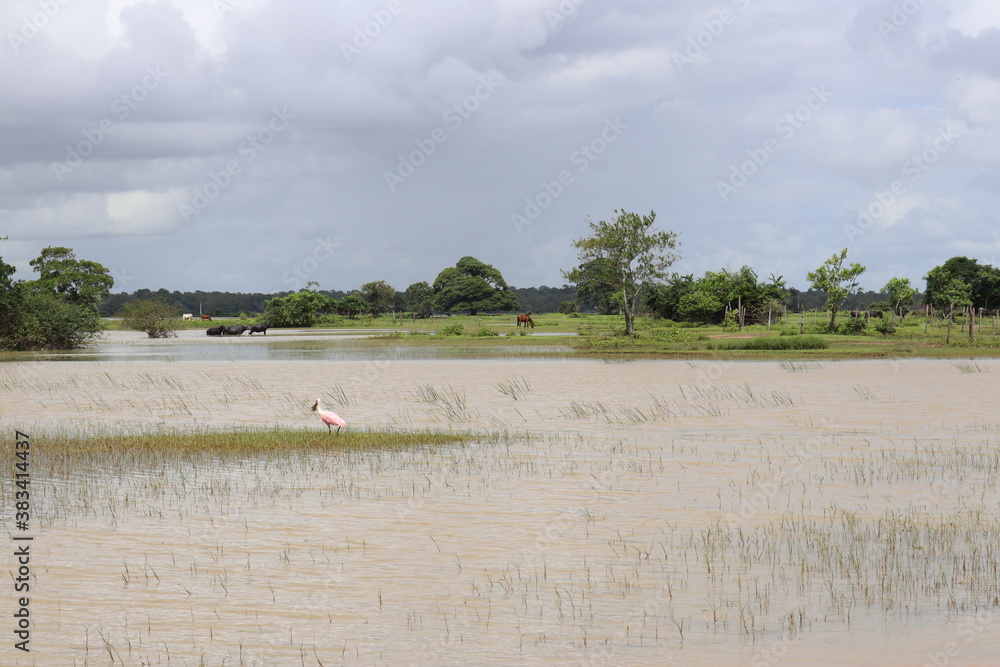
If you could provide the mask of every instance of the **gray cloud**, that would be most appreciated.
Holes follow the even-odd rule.
[[[319,238],[338,244],[309,276],[328,289],[350,289],[381,278],[401,290],[470,254],[497,266],[514,285],[562,284],[561,270],[575,264],[570,241],[586,232],[585,220],[606,218],[617,208],[656,212],[663,226],[682,231],[681,272],[697,273],[745,263],[806,288],[805,274],[842,246],[869,268],[866,287],[877,288],[895,274],[919,282],[928,269],[957,253],[979,248],[984,262],[1000,253],[995,228],[998,132],[1000,19],[971,0],[950,3],[852,2],[831,5],[745,0],[683,3],[679,8],[647,1],[501,0],[477,4],[393,1],[276,3],[272,0],[55,2],[51,17],[34,0],[16,0],[0,8],[0,84],[11,93],[0,111],[0,233],[9,235],[0,252],[27,276],[27,263],[45,245],[66,245],[129,278],[115,289],[274,291],[292,288],[287,272],[315,255]],[[951,123],[964,134],[913,180],[885,215],[851,238],[843,231]],[[613,138],[604,129],[616,120],[622,128]],[[735,189],[723,198],[720,182]]]

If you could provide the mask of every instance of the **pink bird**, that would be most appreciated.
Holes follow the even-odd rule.
[[[317,412],[323,423],[328,426],[328,432],[332,432],[332,425],[338,426],[338,435],[341,428],[346,426],[346,422],[338,415],[331,411],[326,411],[321,409],[320,399],[318,397],[311,409]]]

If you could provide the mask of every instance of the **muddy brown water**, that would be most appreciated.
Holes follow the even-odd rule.
[[[93,354],[87,362],[24,361],[0,363],[0,419],[6,431],[69,433],[94,429],[218,428],[272,426],[323,429],[309,407],[316,396],[355,427],[507,429],[504,442],[395,452],[280,454],[245,460],[152,461],[112,475],[99,466],[35,481],[31,654],[15,652],[10,612],[0,662],[13,665],[622,664],[667,665],[951,665],[1000,663],[1000,608],[972,586],[974,563],[995,563],[1000,544],[962,545],[961,572],[916,591],[905,567],[880,595],[861,595],[851,586],[895,558],[918,570],[912,553],[938,553],[930,542],[911,552],[878,552],[876,540],[845,557],[860,559],[845,570],[829,573],[819,557],[789,565],[787,540],[750,564],[748,551],[713,552],[719,535],[745,535],[790,516],[821,522],[832,512],[849,512],[863,527],[892,512],[911,517],[1000,517],[993,467],[981,461],[997,449],[996,395],[1000,394],[1000,365],[992,361],[877,361],[798,364],[660,361],[377,359],[214,359],[200,351],[189,355],[167,345],[134,345],[126,360]],[[971,467],[928,469],[958,452],[979,456]]]

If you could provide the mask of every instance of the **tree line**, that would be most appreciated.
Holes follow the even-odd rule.
[[[260,293],[184,292],[145,289],[111,295],[114,280],[106,268],[95,262],[78,259],[69,247],[47,247],[30,264],[38,276],[35,280],[14,281],[15,268],[0,260],[0,348],[18,350],[78,347],[95,339],[103,327],[100,317],[131,316],[179,317],[180,313],[255,317],[276,326],[311,326],[330,318],[405,312],[416,318],[436,313],[575,312],[588,310],[625,316],[625,333],[632,334],[637,314],[695,323],[741,325],[773,321],[786,310],[823,309],[829,313],[829,330],[835,330],[838,311],[874,308],[902,316],[920,302],[951,315],[957,310],[1000,309],[1000,269],[963,256],[954,257],[927,272],[925,293],[921,294],[905,278],[894,278],[876,291],[861,291],[859,284],[866,267],[848,262],[845,248],[806,276],[811,288],[803,291],[788,286],[784,277],[772,274],[762,280],[751,267],[710,271],[699,277],[668,272],[679,256],[679,234],[655,228],[656,214],[640,215],[619,209],[611,221],[588,222],[591,234],[574,241],[580,264],[562,272],[569,284],[560,287],[518,288],[508,285],[499,270],[469,255],[441,271],[432,283],[416,282],[400,293],[384,281],[373,281],[351,291],[324,291],[314,282],[298,292]],[[157,304],[153,310],[139,308],[150,301]]]

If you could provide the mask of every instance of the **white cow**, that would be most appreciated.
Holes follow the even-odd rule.
[[[189,314],[191,313],[187,314],[184,314],[182,315],[182,319],[186,321],[187,320],[193,320],[193,314]]]

